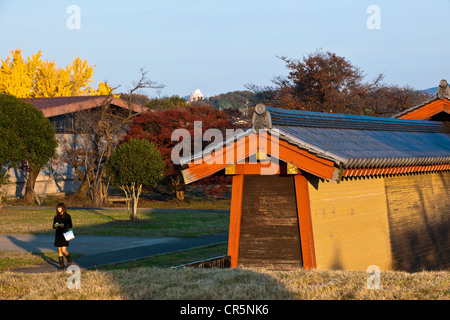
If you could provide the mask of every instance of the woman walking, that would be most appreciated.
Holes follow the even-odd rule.
[[[54,243],[55,247],[58,247],[58,257],[60,266],[59,270],[64,270],[64,256],[66,256],[67,261],[67,265],[70,266],[72,262],[71,257],[67,250],[69,243],[65,238],[63,234],[72,228],[72,222],[70,214],[67,213],[66,207],[64,203],[59,203],[56,208],[56,213],[53,220],[53,229],[56,229],[55,236],[55,241]]]

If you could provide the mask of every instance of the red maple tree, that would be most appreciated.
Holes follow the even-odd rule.
[[[165,175],[173,190],[176,194],[179,200],[184,200],[184,195],[185,185],[181,173],[181,166],[173,162],[171,158],[172,149],[182,141],[171,141],[172,133],[177,129],[185,129],[189,131],[191,137],[192,151],[194,150],[194,121],[201,121],[202,136],[207,129],[214,128],[222,131],[224,141],[226,137],[226,129],[235,129],[226,113],[210,106],[202,105],[186,105],[182,107],[172,109],[157,111],[151,110],[136,117],[130,127],[128,134],[124,137],[124,141],[134,138],[146,139],[153,143],[161,153],[166,164]],[[214,176],[203,180],[197,184],[210,185],[215,185],[209,188],[210,193],[215,194],[222,193],[226,188],[226,184],[230,182],[226,177],[218,176]],[[207,141],[202,141],[202,149],[213,142]],[[182,157],[190,156],[183,154]]]

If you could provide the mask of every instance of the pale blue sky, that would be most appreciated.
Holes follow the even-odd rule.
[[[378,1],[374,0],[334,1],[329,0],[307,1],[282,0],[272,1],[228,1],[139,1],[135,0],[121,1],[104,0],[88,1],[64,0],[54,1],[0,0],[0,57],[5,59],[13,48],[23,49],[24,55],[30,55],[42,49],[44,59],[53,60],[62,68],[78,56],[96,65],[95,81],[108,81],[112,86],[121,85],[124,92],[138,76],[139,67],[145,67],[151,79],[165,85],[161,95],[187,95],[199,87],[205,96],[243,89],[245,83],[268,84],[273,77],[286,74],[285,64],[275,56],[285,56],[300,59],[308,53],[321,49],[343,56],[363,70],[369,80],[381,72],[385,74],[385,82],[402,86],[407,85],[420,89],[435,87],[441,79],[450,80],[450,65],[447,61],[450,50],[448,36],[450,29],[450,0]],[[66,22],[70,15],[65,12],[70,4],[80,7],[80,29],[67,29]],[[371,14],[365,11],[371,4],[380,7],[380,29],[367,29],[366,22]],[[156,96],[155,90],[146,92],[147,95]]]

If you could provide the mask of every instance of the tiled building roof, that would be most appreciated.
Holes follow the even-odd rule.
[[[414,165],[426,165],[450,163],[450,134],[446,132],[445,124],[439,122],[347,115],[296,111],[272,108],[268,107],[272,122],[272,129],[278,129],[280,137],[318,156],[334,161],[339,168],[372,167]]]
[[[129,104],[128,102],[114,96],[100,95],[98,96],[81,96],[59,97],[31,98],[24,98],[25,101],[30,103],[38,109],[43,111],[45,117],[52,117],[97,107],[106,103],[124,108],[129,108],[130,105],[134,112],[139,112],[143,111],[143,107],[133,103]]]

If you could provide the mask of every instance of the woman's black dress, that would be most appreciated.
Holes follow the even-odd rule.
[[[72,228],[72,222],[70,214],[66,213],[67,214],[61,215],[59,214],[54,217],[53,222],[53,229],[56,229],[55,237],[55,241],[54,243],[55,247],[61,247],[65,246],[65,247],[69,246],[69,241],[66,240],[63,234]],[[64,227],[55,227],[56,222],[57,223],[64,223]]]

